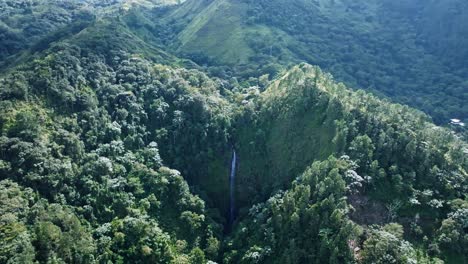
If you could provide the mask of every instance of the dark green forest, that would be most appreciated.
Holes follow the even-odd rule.
[[[468,132],[463,125],[468,113],[468,30],[468,4],[460,0],[351,1],[347,0],[189,0],[185,1],[169,0],[7,0],[0,2],[0,263],[172,263],[176,264],[255,263],[352,263],[459,264],[468,263]]]

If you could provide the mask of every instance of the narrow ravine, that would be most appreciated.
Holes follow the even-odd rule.
[[[235,219],[235,184],[236,170],[236,166],[237,158],[235,149],[233,149],[233,151],[231,163],[231,167],[229,180],[230,188],[230,206],[229,223],[230,227],[232,225]]]

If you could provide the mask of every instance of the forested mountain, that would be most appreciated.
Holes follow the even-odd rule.
[[[446,123],[451,118],[467,118],[467,55],[466,51],[467,37],[466,27],[468,8],[467,2],[462,0],[432,1],[406,1],[374,0],[370,1],[326,0],[274,0],[262,1],[207,0],[203,1],[189,1],[161,15],[149,14],[151,21],[163,17],[163,27],[171,27],[171,33],[157,39],[168,39],[166,43],[178,54],[189,57],[200,64],[223,66],[227,64],[231,67],[212,69],[220,76],[247,77],[268,74],[273,78],[280,66],[304,61],[317,65],[330,72],[339,80],[354,88],[363,88],[391,98],[396,101],[416,107],[431,115],[437,123]],[[146,36],[154,34],[157,30],[141,33]]]
[[[462,25],[468,15],[465,2],[454,0],[435,1],[251,0],[118,0],[20,1],[6,0],[0,4],[0,263],[395,263],[464,263],[468,262],[468,146],[464,129],[460,124],[467,116],[466,50],[467,32]],[[443,125],[456,116],[462,120],[451,127],[434,125],[433,120]]]

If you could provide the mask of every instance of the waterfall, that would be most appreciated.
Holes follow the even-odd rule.
[[[229,180],[230,190],[230,207],[229,224],[232,225],[234,221],[235,215],[235,188],[236,165],[237,159],[236,153],[234,149],[233,148],[233,153],[231,163],[231,168]]]

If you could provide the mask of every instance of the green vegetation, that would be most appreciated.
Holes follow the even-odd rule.
[[[277,0],[214,0],[210,1],[189,1],[166,12],[148,15],[154,20],[160,18],[163,22],[146,35],[170,28],[172,33],[157,36],[160,40],[181,56],[188,56],[201,65],[212,66],[209,70],[217,76],[243,78],[258,77],[264,74],[276,75],[278,67],[304,62],[317,65],[333,74],[338,80],[346,83],[349,87],[365,89],[399,102],[418,108],[431,115],[438,124],[447,123],[450,118],[467,119],[466,92],[467,53],[464,49],[467,33],[464,26],[468,12],[468,4],[462,0],[430,1],[365,1],[321,0],[313,1],[295,0],[291,1]],[[201,6],[194,6],[194,2],[209,2]]]
[[[465,29],[452,26],[464,20],[466,4],[456,1],[356,1],[258,1],[204,0],[174,1],[45,1],[6,1],[0,4],[0,123],[0,263],[391,263],[467,263],[468,250],[468,147],[460,125],[457,132],[432,124],[432,118],[444,124],[449,117],[466,118],[465,53],[456,53],[464,43]],[[237,155],[235,174],[235,207],[231,207],[229,179],[233,149]],[[409,103],[432,115],[383,99],[382,94],[398,102]],[[371,89],[375,95],[347,87]],[[229,220],[230,210],[235,210],[234,224]]]
[[[27,249],[39,262],[58,261],[78,263],[101,262],[133,262],[176,261],[180,258],[186,258],[188,264],[193,252],[200,254],[198,247],[202,247],[210,258],[217,257],[221,227],[208,216],[204,201],[190,193],[189,188],[179,172],[163,167],[156,141],[165,147],[164,156],[175,165],[186,164],[194,165],[207,159],[211,148],[216,149],[225,137],[222,127],[226,119],[219,115],[225,102],[214,91],[216,84],[200,73],[151,64],[145,60],[122,53],[113,60],[116,69],[106,64],[105,60],[94,55],[81,56],[84,51],[75,46],[56,46],[51,54],[32,62],[2,80],[1,105],[1,176],[5,191],[26,196],[27,203],[17,203],[18,207],[9,208],[16,203],[5,202],[1,215],[6,217],[2,225],[4,246],[13,250],[4,254],[16,256],[14,248],[20,247],[16,233],[32,239]],[[204,170],[200,169],[189,172],[189,181],[195,181]],[[186,137],[193,144],[189,145],[182,141],[174,142],[176,138]],[[38,216],[36,207],[44,208]],[[9,195],[10,199],[20,199],[15,195]],[[48,219],[57,210],[56,218]],[[86,242],[75,240],[82,237]],[[67,220],[71,213],[74,219]],[[70,244],[69,239],[78,245]],[[23,215],[14,215],[23,211]],[[207,142],[207,137],[214,141]]]
[[[353,253],[337,242],[351,242],[355,257],[364,263],[412,263],[430,263],[447,259],[450,254],[467,255],[464,250],[452,244],[453,249],[440,250],[445,239],[463,244],[466,230],[460,230],[465,212],[454,205],[466,206],[466,190],[467,173],[466,144],[449,132],[428,122],[429,118],[422,113],[400,105],[390,104],[362,91],[351,92],[317,67],[302,64],[292,69],[270,84],[265,91],[250,101],[256,101],[257,109],[248,109],[249,103],[245,102],[246,110],[251,118],[242,127],[238,144],[240,148],[239,189],[239,201],[249,209],[240,211],[247,216],[239,224],[228,246],[225,262],[230,263],[272,262],[285,263],[331,262],[336,263],[350,262],[347,258]],[[392,236],[373,227],[365,230],[347,225],[350,218],[356,224],[369,224],[365,216],[381,213],[370,223],[382,225],[391,222],[401,222],[409,230],[398,236]],[[370,197],[374,202],[382,205],[381,212],[373,212],[374,208],[359,208],[366,197]],[[265,203],[261,203],[250,208],[252,197],[262,201],[279,191]],[[313,238],[321,238],[321,232],[326,232],[325,238],[335,242],[320,240],[314,245]],[[327,249],[313,246],[330,244],[334,247]],[[452,222],[453,215],[459,215],[459,220]],[[326,219],[337,216],[336,223]],[[444,237],[452,231],[453,238]],[[402,238],[415,242],[414,246]],[[328,211],[323,208],[322,202],[326,204]]]

